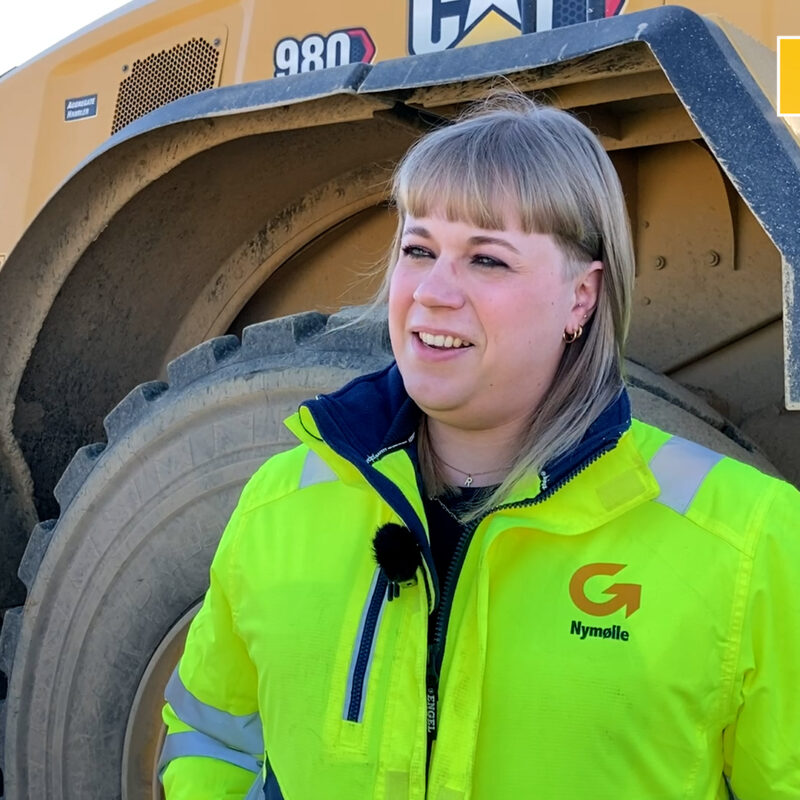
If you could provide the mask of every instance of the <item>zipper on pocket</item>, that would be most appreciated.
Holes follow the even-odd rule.
[[[362,614],[351,660],[346,689],[343,716],[345,720],[359,723],[363,722],[364,701],[378,632],[386,602],[388,581],[384,573],[378,567],[373,578],[367,600]]]

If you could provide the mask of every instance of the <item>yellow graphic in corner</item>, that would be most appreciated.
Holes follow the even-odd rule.
[[[778,69],[778,116],[795,115],[800,115],[800,36],[779,36],[777,49]]]

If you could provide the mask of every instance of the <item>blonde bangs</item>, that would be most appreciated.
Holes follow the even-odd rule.
[[[582,263],[597,257],[601,238],[595,221],[585,218],[585,188],[571,178],[569,169],[559,170],[559,160],[552,157],[556,141],[533,140],[517,122],[514,112],[494,113],[491,125],[485,117],[472,117],[419,141],[406,156],[395,174],[393,197],[401,216],[423,217],[440,214],[450,221],[462,221],[491,231],[517,227],[524,232],[554,235],[568,256]]]
[[[509,188],[509,184],[496,175],[481,174],[489,171],[485,162],[471,164],[462,158],[457,158],[446,145],[424,159],[409,158],[398,176],[394,195],[396,204],[402,216],[425,217],[441,214],[449,221],[462,221],[486,230],[503,230],[510,222],[522,225],[522,220],[507,219],[505,209],[520,209],[519,200]]]

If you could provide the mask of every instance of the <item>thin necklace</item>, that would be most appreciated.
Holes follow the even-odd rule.
[[[501,467],[486,471],[478,472],[468,472],[463,470],[448,463],[437,454],[434,455],[442,464],[455,471],[465,476],[464,487],[471,487],[473,482],[474,477],[479,477],[484,475],[495,474],[500,472],[507,471],[508,467]]]

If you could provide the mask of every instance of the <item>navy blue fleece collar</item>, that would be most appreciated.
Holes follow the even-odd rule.
[[[421,411],[405,392],[403,381],[395,363],[381,370],[357,377],[336,392],[318,396],[301,404],[310,411],[325,442],[338,453],[357,466],[371,464],[378,455],[405,445],[413,437],[419,422]]]
[[[309,409],[323,438],[329,446],[363,471],[380,455],[411,443],[418,427],[421,411],[407,394],[398,367],[394,363],[380,371],[358,377],[334,393],[320,396],[303,404]],[[614,447],[622,434],[631,426],[631,409],[627,393],[623,387],[618,396],[600,415],[589,428],[580,443],[567,453],[548,463],[542,471],[543,489],[557,486],[599,455]]]

